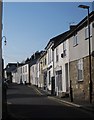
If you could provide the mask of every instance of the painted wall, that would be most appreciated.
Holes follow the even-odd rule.
[[[30,69],[30,80],[31,84],[36,85],[37,85],[37,79],[35,78],[37,78],[36,74],[37,76],[37,70],[36,72],[37,68],[36,70],[36,64],[35,64],[31,66]]]
[[[54,51],[54,69],[55,71],[62,70],[62,92],[66,92],[66,76],[65,76],[65,65],[66,63],[69,63],[69,40],[66,40],[66,56],[62,58],[61,55],[63,53],[63,43],[62,43],[56,47]],[[56,49],[58,49],[58,53],[59,53],[59,61],[58,62],[56,62]],[[68,84],[69,84],[69,79],[68,79]],[[55,76],[57,75],[55,74]],[[69,75],[69,74],[68,74]],[[69,78],[69,77],[68,78]]]
[[[77,46],[73,46],[73,36],[71,37],[69,42],[70,42],[69,50],[70,60],[70,77],[73,93],[73,98],[76,99],[81,100],[85,100],[89,101],[89,56],[88,58],[89,52],[89,40],[87,39],[85,39],[85,26],[84,28],[80,30],[77,34],[78,38],[78,44]],[[82,80],[80,81],[78,81],[78,60],[81,59],[83,60],[83,73]],[[91,34],[92,36],[90,37],[91,45],[91,53],[93,49],[94,51],[94,28],[92,26],[92,22],[90,25]],[[93,68],[94,63],[94,59],[93,57],[92,64],[92,77],[93,79],[94,70],[94,66]],[[94,87],[93,89],[94,92]],[[93,85],[94,86],[94,82]]]
[[[51,49],[53,45],[54,44],[51,44],[47,51],[47,64],[48,68],[47,73],[47,86],[48,90],[51,90],[51,82],[49,84],[49,70],[50,72],[50,81],[51,81],[51,77],[53,77],[53,62],[52,53],[52,49]],[[52,66],[51,68],[49,67]]]
[[[17,76],[17,72],[13,72],[12,74],[13,78],[12,76],[12,82],[14,83],[18,83],[17,79],[18,81]]]
[[[78,45],[77,46],[73,46],[73,42],[74,38],[73,39],[74,36],[71,37],[69,41],[70,47],[69,45],[69,49],[70,61],[72,61],[82,58],[86,56],[88,56],[89,53],[88,40],[89,39],[85,40],[85,26],[84,28],[77,32],[78,41]],[[92,37],[91,36],[91,41],[92,41]],[[91,24],[91,26],[92,26],[92,25]],[[91,46],[92,46],[92,45],[91,44]],[[91,43],[92,43],[92,42],[91,42]]]
[[[26,83],[29,83],[29,64],[26,64],[22,66],[22,80],[24,84],[26,80]],[[21,70],[20,71],[21,73]],[[20,77],[21,77],[21,76],[20,75]]]
[[[17,68],[18,77],[17,78],[19,79],[16,79],[18,84],[21,84],[19,83],[23,82],[22,77],[22,66]]]

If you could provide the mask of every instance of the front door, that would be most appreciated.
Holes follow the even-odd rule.
[[[56,71],[56,93],[58,97],[58,93],[62,91],[62,70],[58,70],[60,71]]]

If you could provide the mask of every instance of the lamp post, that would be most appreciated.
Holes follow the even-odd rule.
[[[86,9],[88,10],[87,22],[88,28],[88,32],[89,46],[89,73],[90,77],[89,84],[89,98],[91,104],[92,102],[92,85],[91,72],[91,48],[90,35],[90,26],[89,15],[89,8],[91,7],[84,5],[80,5],[77,7],[81,8]]]

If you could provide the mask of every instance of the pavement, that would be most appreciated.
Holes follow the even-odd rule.
[[[62,102],[68,105],[74,106],[87,111],[90,112],[94,113],[94,102],[92,103],[82,101],[78,101],[76,100],[72,102],[71,101],[70,97],[65,98],[61,98],[57,96],[53,95],[52,96],[50,91],[48,91],[44,90],[35,86],[32,86],[38,91],[36,92],[40,92],[38,93],[42,95],[43,94],[47,95],[49,99],[52,99],[56,101]]]

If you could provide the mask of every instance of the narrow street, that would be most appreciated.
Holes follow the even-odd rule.
[[[40,119],[45,118],[45,119],[52,118],[93,118],[94,116],[93,114],[89,113],[79,109],[72,106],[66,105],[62,103],[62,104],[54,100],[48,99],[50,98],[46,95],[43,95],[39,92],[38,91],[34,86],[29,86],[13,84],[7,89],[7,103],[8,113],[13,119],[13,120],[17,119],[18,120],[31,120],[31,118],[38,119],[36,118]]]

